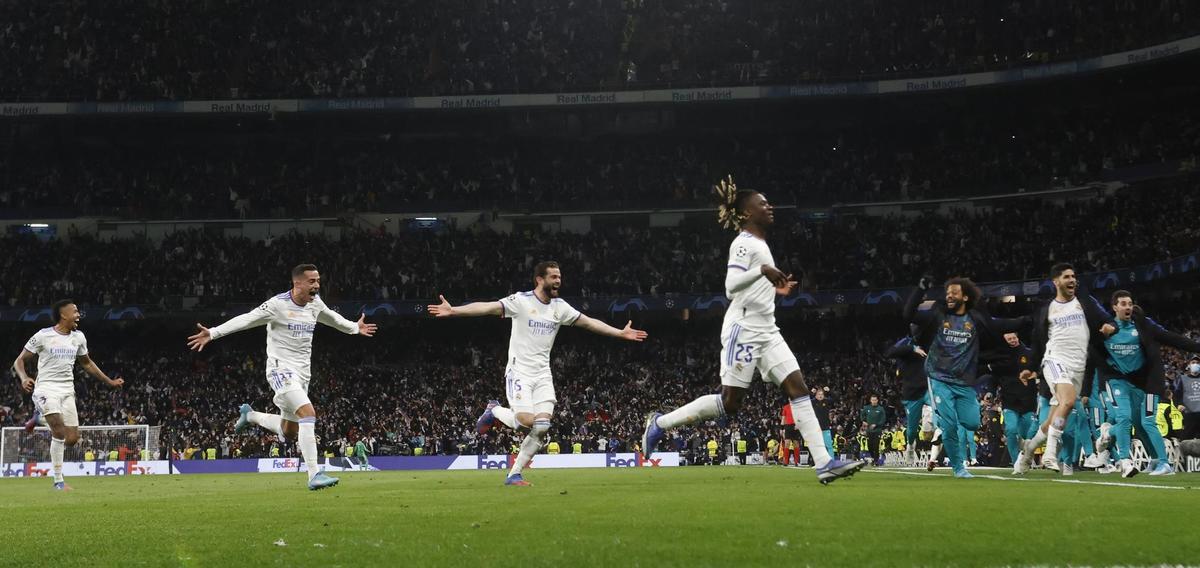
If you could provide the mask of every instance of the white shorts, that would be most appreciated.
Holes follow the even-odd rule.
[[[920,431],[923,432],[929,433],[934,431],[934,416],[933,408],[928,405],[923,405],[922,410],[922,416],[920,424]]]
[[[746,329],[735,323],[730,323],[722,332],[722,345],[720,375],[722,385],[749,389],[756,369],[760,374],[763,380],[778,385],[792,372],[799,370],[799,364],[778,330],[769,333],[757,332]]]
[[[61,415],[64,425],[70,427],[79,427],[79,422],[73,385],[69,388],[38,387],[34,390],[32,397],[34,404],[43,417],[56,414]]]
[[[1042,373],[1052,393],[1050,402],[1051,406],[1055,406],[1059,403],[1056,398],[1055,385],[1060,384],[1068,384],[1073,385],[1078,396],[1082,390],[1085,372],[1084,368],[1065,365],[1051,358],[1044,358],[1042,364]]]
[[[510,367],[505,373],[506,395],[510,407],[515,413],[552,414],[556,400],[554,388],[551,375],[534,378],[523,377]]]
[[[295,371],[282,366],[267,366],[266,375],[269,384],[275,392],[273,403],[280,409],[281,418],[293,422],[298,422],[297,411],[302,407],[311,403],[307,395],[309,383],[309,378]]]

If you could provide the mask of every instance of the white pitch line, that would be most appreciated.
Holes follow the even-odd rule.
[[[1187,490],[1192,488],[1186,487],[1142,484],[1134,483],[1093,481],[1058,479],[1049,479],[1014,477],[1006,477],[994,475],[986,475],[976,474],[974,478],[1006,481],[1029,482],[1047,482],[1094,485],[1141,488],[1169,490]],[[880,473],[933,477],[951,477],[948,475],[936,473],[879,469],[865,469],[859,472]]]

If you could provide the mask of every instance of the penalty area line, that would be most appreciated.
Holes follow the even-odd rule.
[[[995,475],[976,474],[973,478],[1018,482],[1045,482],[1090,485],[1123,487],[1168,490],[1187,490],[1192,488],[1188,487],[1140,484],[1134,483],[1076,480],[1060,479],[1046,479],[1015,477],[1006,477]],[[880,469],[861,470],[859,473],[882,473],[917,476],[951,478],[950,475],[936,473]]]

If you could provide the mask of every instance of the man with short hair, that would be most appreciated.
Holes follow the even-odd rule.
[[[505,378],[505,388],[509,406],[501,406],[497,400],[489,401],[484,412],[476,422],[477,434],[485,434],[498,421],[513,429],[528,429],[529,433],[521,443],[519,452],[506,478],[505,485],[528,486],[522,475],[523,469],[547,441],[556,400],[550,364],[550,354],[561,326],[571,326],[608,337],[638,342],[644,341],[648,333],[632,328],[632,320],[623,328],[617,328],[582,314],[558,296],[562,281],[561,269],[556,261],[542,261],[534,267],[534,289],[512,295],[497,301],[471,303],[453,307],[444,297],[439,295],[441,303],[427,306],[433,317],[461,317],[496,316],[512,319],[512,324]]]
[[[249,404],[241,404],[234,432],[240,432],[250,424],[255,424],[298,444],[308,473],[308,489],[315,490],[335,486],[339,480],[320,471],[315,430],[316,412],[308,396],[311,379],[311,357],[313,337],[318,323],[332,327],[343,333],[371,337],[378,326],[365,322],[365,314],[355,322],[348,320],[326,305],[320,297],[320,275],[315,264],[299,264],[291,270],[292,288],[273,297],[254,309],[211,329],[197,323],[198,333],[188,337],[189,348],[198,352],[212,341],[253,327],[266,326],[266,379],[275,393],[273,400],[281,414],[269,414],[253,411]]]
[[[90,358],[85,335],[78,329],[82,314],[73,300],[65,299],[54,303],[50,310],[55,325],[40,330],[29,339],[13,363],[13,367],[25,392],[32,394],[35,411],[31,423],[48,425],[51,431],[50,453],[54,479],[54,489],[62,491],[70,491],[62,473],[65,448],[75,446],[80,439],[78,412],[76,406],[74,386],[74,364],[79,363],[87,374],[99,379],[110,387],[119,388],[124,384],[123,378],[111,379]],[[26,363],[35,356],[38,362],[36,379],[27,374]],[[27,424],[27,430],[32,430],[34,424]]]
[[[1032,438],[1023,443],[1022,453],[1014,466],[1013,475],[1022,475],[1028,470],[1032,462],[1034,451],[1043,443],[1047,443],[1042,464],[1049,469],[1060,469],[1058,454],[1063,436],[1083,388],[1085,379],[1092,369],[1088,351],[1094,337],[1107,336],[1115,331],[1111,317],[1093,298],[1084,293],[1082,299],[1077,295],[1078,283],[1073,266],[1067,263],[1058,263],[1051,268],[1050,277],[1056,292],[1055,298],[1036,309],[1033,319],[1033,354],[1028,365],[1019,375],[1020,381],[1030,381],[1040,376],[1051,388],[1050,414]]]

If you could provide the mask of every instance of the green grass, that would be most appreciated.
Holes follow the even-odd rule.
[[[1200,503],[1200,476],[1186,473],[1169,478],[1136,477],[1129,482],[1185,488],[1176,490],[1055,483],[1050,473],[1035,471],[1023,482],[922,477],[872,471],[825,487],[817,484],[812,471],[771,467],[687,468],[528,471],[532,487],[504,487],[499,472],[367,472],[342,474],[342,485],[319,493],[304,490],[302,474],[265,474],[71,478],[73,493],[54,493],[47,479],[0,479],[0,516],[4,521],[0,564],[83,566],[424,566],[692,566],[1103,565],[1186,564],[1200,562],[1200,539],[1194,538],[1194,515]],[[1118,477],[1079,473],[1074,480],[1121,483]]]

